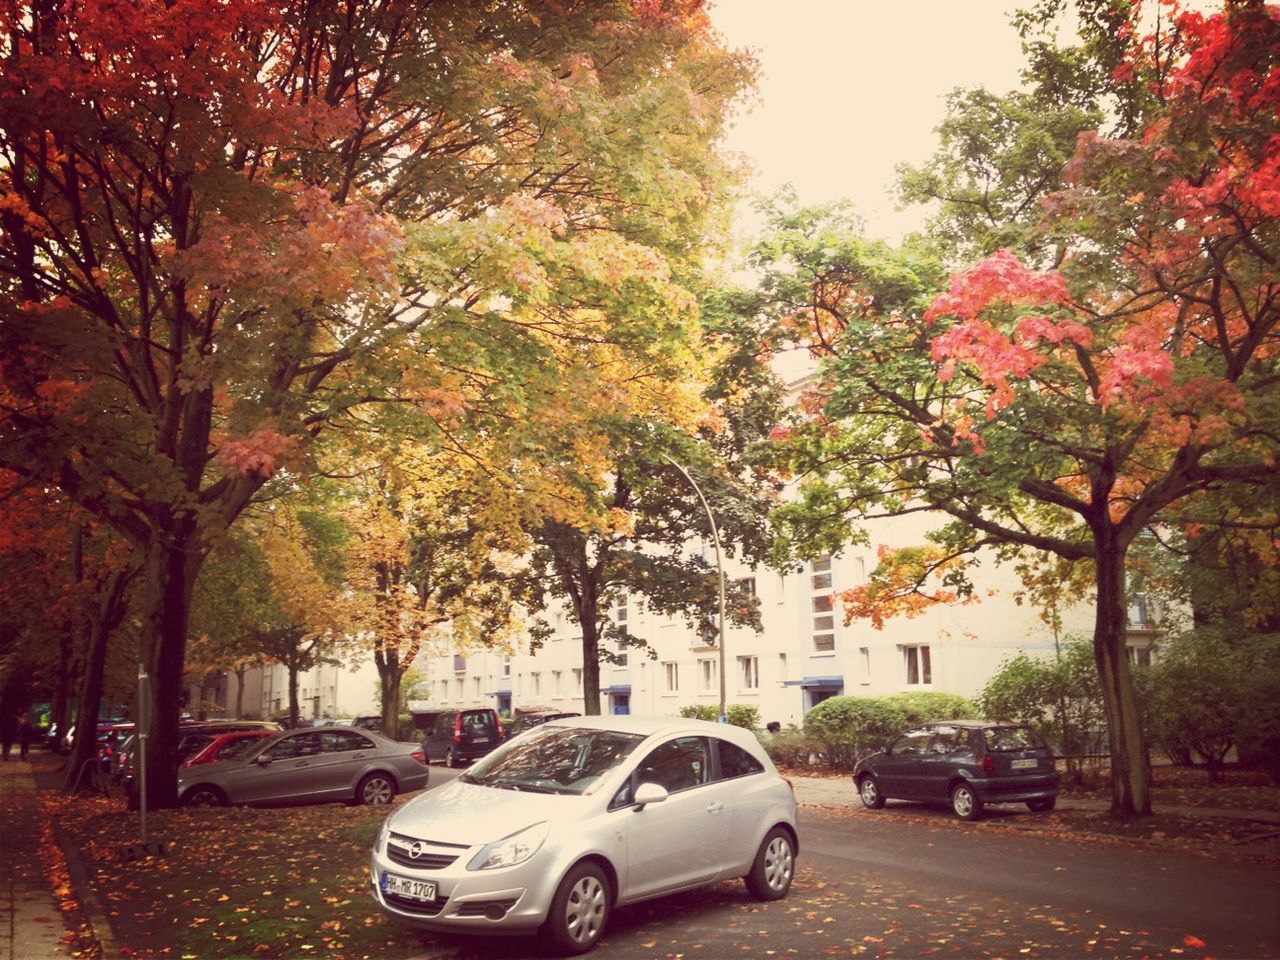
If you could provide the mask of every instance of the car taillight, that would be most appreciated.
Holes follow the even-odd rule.
[[[417,749],[410,754],[411,758],[424,765],[427,765],[427,761],[425,753],[423,749]]]
[[[495,720],[497,728],[497,739],[502,740],[505,736],[502,724],[501,719],[495,715]]]
[[[994,757],[989,754],[983,756],[982,767],[984,773],[991,774],[995,772],[995,764]]]
[[[453,740],[457,743],[461,743],[461,732],[462,728],[461,713],[455,715],[454,725]]]

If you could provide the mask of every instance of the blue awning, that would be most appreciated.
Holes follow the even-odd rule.
[[[817,676],[813,677],[808,677],[798,680],[792,680],[784,681],[784,685],[790,686],[797,685],[806,688],[812,688],[833,687],[842,688],[844,684],[842,676]]]
[[[485,692],[483,696],[504,696],[502,695],[510,696],[512,692],[511,688],[508,688]]]
[[[614,684],[603,689],[601,692],[605,694],[631,694],[631,684]]]

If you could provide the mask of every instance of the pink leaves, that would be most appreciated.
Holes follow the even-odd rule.
[[[216,459],[230,469],[246,475],[255,474],[265,477],[271,477],[296,450],[297,438],[282,434],[269,426],[263,425],[246,434],[224,436],[217,446]]]
[[[1069,296],[1061,276],[1055,272],[1040,273],[1026,268],[1010,250],[1003,249],[980,261],[970,269],[952,276],[949,289],[935,300],[925,314],[925,322],[934,322],[940,315],[949,314],[962,319],[974,319],[994,304],[1003,304],[1011,307],[1052,303],[1067,303]]]

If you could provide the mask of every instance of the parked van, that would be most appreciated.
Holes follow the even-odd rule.
[[[428,762],[443,762],[452,767],[480,758],[496,747],[504,738],[501,721],[493,708],[466,708],[416,712],[412,713],[415,730],[420,733]]]

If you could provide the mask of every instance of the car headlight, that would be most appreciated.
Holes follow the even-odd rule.
[[[548,822],[543,821],[485,846],[472,859],[468,865],[468,870],[483,870],[514,866],[526,861],[539,851],[549,832]]]
[[[384,819],[377,837],[374,850],[378,851],[382,851],[386,849],[386,845],[391,831],[391,816]]]

